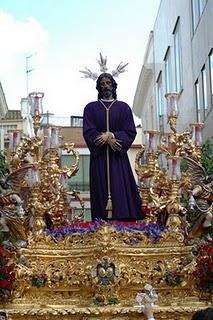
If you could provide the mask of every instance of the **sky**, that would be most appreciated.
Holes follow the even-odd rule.
[[[86,67],[99,74],[100,70],[97,61],[100,52],[107,57],[108,72],[114,70],[120,62],[128,63],[127,72],[121,74],[116,80],[118,84],[118,99],[126,102],[132,107],[135,92],[150,32],[153,28],[159,5],[161,0],[30,0],[0,0],[0,37],[1,41],[0,60],[0,79],[9,109],[20,109],[20,100],[28,95],[27,93],[38,91],[45,94],[43,101],[44,112],[48,111],[58,116],[68,117],[72,115],[77,116],[82,116],[85,105],[89,102],[97,99],[97,92],[95,88],[95,80],[85,79],[79,71]]]

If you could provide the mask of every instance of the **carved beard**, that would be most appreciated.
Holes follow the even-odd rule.
[[[111,97],[112,93],[112,90],[108,89],[104,89],[106,90],[102,90],[102,94],[103,98],[107,98]]]

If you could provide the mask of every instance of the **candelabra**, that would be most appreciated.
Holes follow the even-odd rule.
[[[79,195],[73,191],[68,191],[68,179],[75,175],[78,170],[79,164],[79,154],[74,148],[74,143],[63,143],[62,138],[59,134],[59,128],[51,126],[47,128],[47,135],[41,135],[40,125],[42,110],[42,101],[44,94],[39,92],[34,92],[29,94],[29,103],[31,107],[31,112],[32,126],[34,130],[34,137],[21,137],[21,133],[17,131],[11,132],[9,145],[10,155],[10,168],[18,180],[20,194],[24,194],[25,202],[24,209],[29,222],[28,228],[35,235],[41,235],[46,227],[53,228],[69,223],[68,218],[72,209],[70,198],[75,198],[80,202],[81,208],[80,218],[83,218],[84,212],[84,204]],[[62,167],[61,160],[62,151],[65,151],[73,156],[75,162],[69,167]]]
[[[178,133],[176,127],[179,113],[178,106],[179,93],[166,93],[167,105],[167,111],[168,123],[172,132],[162,134],[155,130],[146,130],[144,133],[146,138],[146,142],[136,157],[135,168],[137,174],[140,182],[140,187],[144,209],[148,212],[147,221],[157,221],[163,224],[167,225],[169,231],[181,241],[184,239],[184,231],[186,228],[186,223],[184,217],[185,209],[181,202],[181,194],[186,191],[192,188],[189,177],[186,173],[181,173],[180,164],[184,156],[189,156],[199,162],[201,153],[202,133],[203,123],[195,123],[190,125],[192,133],[186,131],[182,133]],[[163,159],[164,163],[166,160],[166,169],[159,165],[159,161]],[[145,163],[141,165],[141,161],[145,156]]]

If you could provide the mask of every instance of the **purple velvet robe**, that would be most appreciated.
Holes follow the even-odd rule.
[[[135,180],[131,168],[128,157],[127,152],[133,142],[136,135],[136,130],[131,109],[126,103],[116,100],[109,110],[109,131],[113,133],[115,137],[121,141],[122,148],[121,151],[113,151],[109,146],[110,172],[110,180],[112,203],[113,208],[112,215],[112,220],[134,220],[143,219],[144,215],[141,211],[141,201]],[[108,197],[107,182],[107,176],[106,145],[100,146],[95,146],[95,140],[102,132],[106,132],[106,110],[99,100],[88,104],[84,109],[83,126],[83,135],[90,152],[90,193],[92,220],[98,218],[107,220],[107,215],[106,206]],[[104,102],[107,108],[110,104],[109,102]]]

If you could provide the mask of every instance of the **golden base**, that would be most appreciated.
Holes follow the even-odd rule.
[[[23,318],[27,320],[36,319],[63,319],[144,319],[142,309],[136,306],[135,298],[137,293],[142,291],[145,284],[151,284],[158,291],[158,302],[154,308],[156,319],[176,320],[174,319],[189,320],[196,310],[207,307],[211,302],[212,297],[206,296],[202,301],[195,287],[191,273],[192,264],[191,247],[170,238],[166,232],[159,243],[155,244],[141,232],[134,233],[118,232],[113,226],[104,225],[98,232],[87,234],[73,234],[57,241],[48,236],[40,235],[36,238],[29,237],[29,244],[27,248],[22,249],[21,261],[17,269],[18,276],[16,289],[12,297],[12,301],[4,305],[0,305],[0,309],[6,310],[12,320]],[[166,269],[173,270],[178,268],[182,273],[182,281],[180,285],[171,288],[165,281],[164,275]],[[45,275],[46,279],[44,286],[38,287],[32,286],[32,276]],[[139,239],[134,244],[130,244],[130,238]]]

